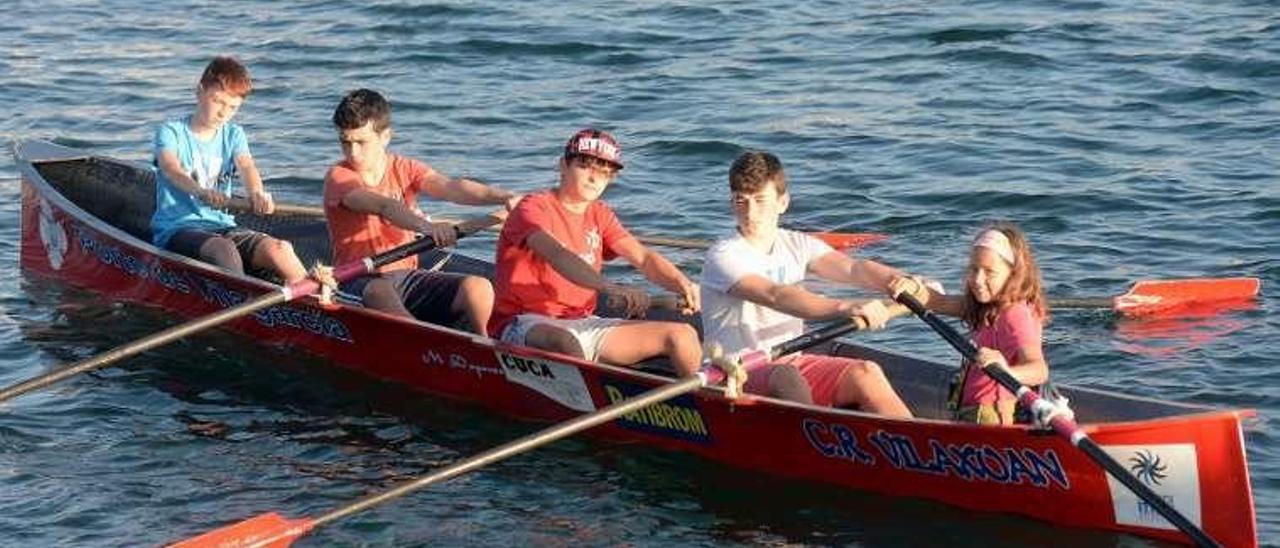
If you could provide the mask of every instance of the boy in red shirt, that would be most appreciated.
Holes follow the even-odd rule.
[[[700,366],[702,351],[694,328],[682,323],[602,318],[594,315],[598,292],[625,304],[629,317],[641,314],[650,304],[645,291],[608,282],[601,274],[602,262],[620,256],[638,269],[651,282],[682,296],[691,312],[699,309],[699,288],[665,258],[640,243],[619,222],[612,210],[599,198],[622,165],[620,147],[609,133],[586,128],[569,139],[559,165],[560,175],[558,187],[527,195],[509,215],[498,241],[495,283],[498,297],[489,332],[503,340],[612,364],[631,365],[656,356],[666,356],[681,376],[692,376]]]
[[[446,177],[425,163],[386,151],[391,136],[389,103],[376,91],[361,89],[350,92],[335,109],[333,120],[339,135],[344,159],[327,172],[324,185],[324,206],[334,253],[333,264],[344,264],[378,254],[413,240],[419,232],[430,236],[443,248],[457,242],[452,223],[434,222],[416,206],[419,191],[438,199],[466,205],[505,205],[509,210],[519,200],[519,195],[467,179]],[[485,336],[495,292],[486,278],[418,269],[417,255],[381,267],[378,273],[360,277],[342,284],[341,290],[361,297],[366,307],[447,326],[464,317],[473,331]]]

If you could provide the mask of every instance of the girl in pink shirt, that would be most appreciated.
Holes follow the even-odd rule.
[[[942,313],[958,316],[972,329],[972,340],[980,348],[977,361],[965,363],[949,396],[949,405],[957,420],[987,424],[1015,424],[1016,397],[981,371],[982,364],[995,362],[1006,369],[1022,384],[1036,388],[1048,381],[1048,368],[1042,349],[1042,327],[1049,319],[1040,272],[1024,234],[1012,223],[1000,222],[983,229],[972,243],[970,259],[965,278],[965,291],[962,296],[931,299],[928,306]]]

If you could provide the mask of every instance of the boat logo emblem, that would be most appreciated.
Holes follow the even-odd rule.
[[[1154,454],[1150,451],[1145,449],[1137,452],[1128,459],[1130,471],[1139,479],[1145,483],[1155,485],[1161,485],[1161,480],[1167,478],[1168,467],[1159,456]]]
[[[53,269],[57,270],[61,268],[68,246],[68,239],[65,231],[62,226],[53,216],[52,208],[46,199],[41,198],[38,211],[38,230],[50,264]]]

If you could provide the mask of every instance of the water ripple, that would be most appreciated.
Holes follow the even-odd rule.
[[[620,137],[629,165],[607,196],[634,232],[709,239],[732,230],[725,174],[734,156],[749,148],[776,151],[786,165],[794,200],[784,222],[799,228],[883,232],[890,240],[859,252],[959,286],[971,237],[990,219],[1014,219],[1027,230],[1051,293],[1087,296],[1119,295],[1138,278],[1258,276],[1264,289],[1257,307],[1190,322],[1152,323],[1062,311],[1046,333],[1049,361],[1063,381],[1161,398],[1258,409],[1261,417],[1245,432],[1263,542],[1280,536],[1280,446],[1271,417],[1280,411],[1272,346],[1280,331],[1274,287],[1280,287],[1280,124],[1280,60],[1274,2],[1174,3],[1099,0],[873,4],[755,0],[739,4],[419,2],[202,3],[167,11],[137,0],[18,3],[4,7],[0,139],[39,138],[145,161],[155,123],[189,110],[198,69],[215,53],[238,54],[252,69],[256,88],[237,117],[249,130],[255,156],[277,199],[316,205],[325,168],[340,155],[328,117],[343,92],[360,85],[378,88],[394,102],[393,150],[424,158],[439,169],[526,190],[552,185],[563,139],[583,124],[608,128]],[[0,407],[0,543],[32,545],[160,544],[269,509],[297,515],[319,512],[530,431],[531,426],[356,378],[292,351],[234,352],[248,342],[222,333],[197,338]],[[1047,537],[1073,545],[1132,544],[1130,537],[1062,530],[1005,516],[972,515],[939,505],[755,479],[746,482],[688,455],[572,440],[345,521],[317,534],[314,544],[803,544],[928,545],[946,537],[964,545],[1040,545]],[[18,270],[17,171],[6,155],[0,161],[0,308],[0,384],[36,375],[172,324],[164,315],[30,279]],[[859,339],[953,364],[951,352],[912,323]],[[673,250],[673,261],[695,274],[702,256]],[[491,236],[462,245],[481,257],[493,253]],[[427,202],[455,217],[474,211]],[[609,274],[636,281],[633,270],[613,266]]]

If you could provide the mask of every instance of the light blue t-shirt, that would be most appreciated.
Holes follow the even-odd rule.
[[[237,172],[235,161],[236,156],[250,153],[246,136],[240,125],[226,123],[209,140],[200,140],[190,129],[190,117],[168,120],[157,129],[154,139],[154,162],[156,166],[156,206],[151,223],[154,244],[163,248],[176,231],[181,229],[196,228],[212,230],[235,227],[234,216],[223,211],[215,209],[194,196],[175,187],[159,167],[159,160],[162,150],[176,153],[181,166],[203,188],[212,188],[229,195]]]

